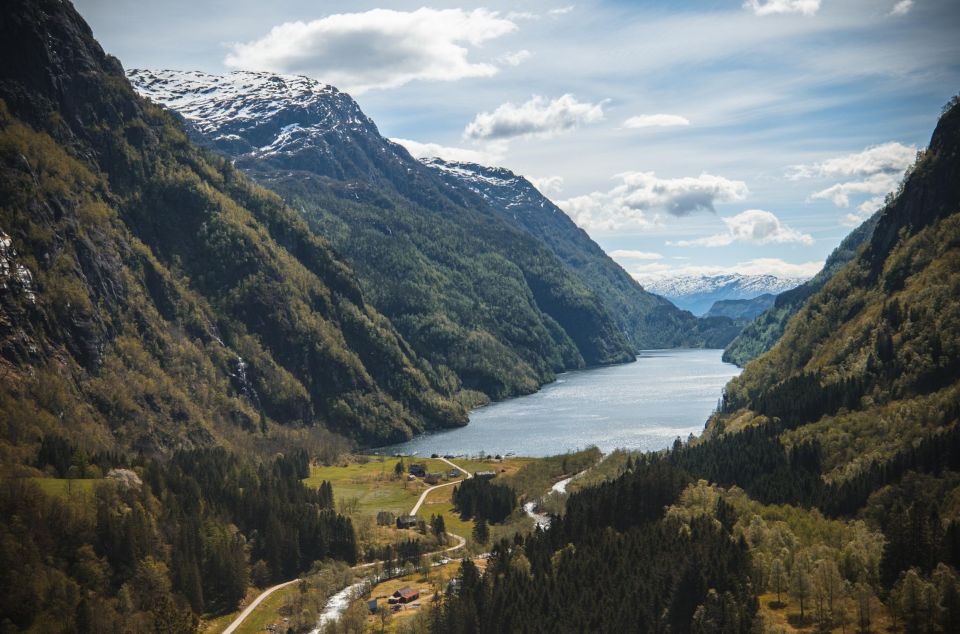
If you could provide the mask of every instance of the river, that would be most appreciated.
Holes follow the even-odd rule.
[[[727,381],[738,374],[741,369],[721,361],[722,350],[673,349],[642,351],[635,363],[568,372],[536,393],[491,404],[471,412],[469,424],[465,427],[422,435],[402,444],[381,448],[382,452],[425,455],[436,454],[473,455],[478,453],[546,456],[595,445],[605,452],[618,448],[656,450],[669,446],[675,438],[700,433],[707,419],[715,408]]]

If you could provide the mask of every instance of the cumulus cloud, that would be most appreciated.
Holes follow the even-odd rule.
[[[654,114],[650,115],[640,115],[631,117],[624,121],[623,127],[632,129],[650,127],[686,126],[690,124],[689,120],[683,116],[668,114]]]
[[[527,180],[531,182],[540,192],[546,196],[554,195],[560,193],[563,189],[564,179],[560,176],[553,175],[551,176],[540,177],[526,176]]]
[[[687,177],[668,179],[657,178],[654,172],[629,172],[617,176],[621,183],[607,192],[597,192],[572,198],[558,203],[578,225],[587,230],[615,230],[630,227],[646,227],[656,222],[657,215],[662,212],[677,216],[683,216],[699,211],[714,211],[716,203],[743,200],[749,192],[746,183],[704,173],[697,177]]]
[[[359,13],[336,14],[308,22],[298,21],[279,24],[258,40],[235,44],[223,63],[232,68],[303,74],[315,77],[356,94],[379,88],[394,88],[415,80],[449,81],[472,77],[488,77],[499,71],[495,65],[471,61],[468,57],[471,48],[516,30],[516,24],[493,11],[478,9],[468,12],[461,9],[440,10],[422,8],[411,12],[377,9]]]
[[[499,57],[498,61],[506,65],[513,66],[517,66],[527,59],[529,59],[532,55],[529,50],[524,49],[513,52],[509,52]]]
[[[596,104],[578,101],[573,95],[567,94],[552,100],[536,95],[526,102],[519,105],[509,102],[502,104],[492,112],[481,112],[465,127],[464,138],[477,140],[488,139],[506,139],[518,137],[548,137],[560,132],[570,130],[584,124],[591,123],[604,119],[603,102]]]
[[[667,243],[680,247],[696,246],[717,247],[730,245],[736,242],[755,244],[788,243],[797,243],[805,245],[813,245],[813,238],[784,224],[772,212],[756,209],[751,209],[729,217],[720,218],[726,226],[725,232],[702,238]]]
[[[716,265],[698,266],[693,265],[683,266],[676,266],[659,262],[631,267],[630,274],[642,284],[669,277],[684,276],[709,276],[730,274],[757,275],[774,275],[784,278],[811,278],[822,269],[824,261],[812,261],[800,263],[791,263],[778,258],[759,258],[738,263],[731,266],[720,266]]]
[[[788,177],[794,180],[806,178],[835,179],[846,179],[814,192],[809,198],[831,200],[836,207],[847,208],[851,206],[851,197],[872,196],[860,204],[856,213],[847,214],[842,220],[843,224],[854,226],[861,223],[883,204],[884,195],[896,189],[906,170],[916,160],[917,147],[894,142],[887,142],[861,151],[827,159],[819,163],[792,166],[788,171]]]
[[[832,201],[837,207],[846,208],[850,206],[850,196],[865,194],[883,194],[895,190],[899,181],[898,176],[881,173],[870,176],[862,180],[838,183],[811,194],[811,199],[827,199]]]
[[[418,159],[438,157],[449,161],[475,163],[489,166],[497,164],[504,159],[503,147],[496,144],[489,145],[487,149],[481,150],[444,146],[434,143],[426,143],[400,138],[390,138],[391,141],[404,147],[413,157]]]
[[[608,254],[611,258],[625,260],[659,260],[663,258],[661,254],[653,252],[647,252],[636,250],[613,250]]]
[[[889,142],[884,144],[870,147],[862,151],[831,158],[819,163],[793,166],[788,170],[788,176],[792,179],[819,177],[834,177],[869,176],[877,174],[901,174],[915,161],[918,147],[905,145],[897,142]]]
[[[760,0],[746,0],[742,7],[752,10],[756,15],[760,16],[784,14],[792,14],[796,13],[809,16],[817,13],[820,7],[821,0],[766,0],[765,2]]]
[[[901,16],[906,14],[910,11],[914,4],[913,0],[901,0],[895,4],[891,10],[889,15],[894,16]]]

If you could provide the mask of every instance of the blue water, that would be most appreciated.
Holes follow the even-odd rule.
[[[635,363],[565,373],[536,393],[492,404],[473,411],[466,427],[423,435],[405,443],[382,448],[387,453],[450,454],[504,454],[508,452],[526,456],[546,456],[595,445],[605,452],[618,448],[653,450],[668,447],[678,435],[685,439],[690,433],[699,434],[721,395],[723,386],[741,371],[736,366],[721,362],[722,350],[675,350],[642,351]]]

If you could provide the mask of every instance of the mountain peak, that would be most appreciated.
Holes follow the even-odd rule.
[[[236,71],[221,75],[197,71],[130,69],[125,73],[137,92],[157,103],[176,111],[196,130],[198,139],[218,150],[238,158],[279,158],[295,156],[305,152],[324,155],[329,145],[355,135],[379,134],[373,121],[364,114],[353,99],[333,86],[304,76],[250,71]]]

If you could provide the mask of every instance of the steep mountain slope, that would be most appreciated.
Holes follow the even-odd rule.
[[[723,347],[738,330],[725,319],[699,320],[660,297],[648,292],[614,261],[560,209],[542,194],[526,179],[502,168],[492,168],[471,163],[451,162],[433,157],[422,162],[436,170],[451,187],[473,191],[480,195],[493,211],[510,224],[523,230],[543,243],[596,293],[610,314],[637,349],[680,347]]]
[[[960,408],[960,259],[960,110],[956,102],[944,114],[923,157],[908,174],[898,196],[878,215],[873,233],[860,252],[805,301],[772,349],[751,363],[727,386],[722,414],[714,430],[738,428],[753,421],[779,420],[787,445],[818,443],[822,449],[823,473],[834,483],[861,476],[872,459],[882,464],[926,439],[955,429]]]
[[[724,316],[739,321],[754,319],[774,305],[775,295],[766,293],[751,299],[741,299],[721,300],[715,301],[707,312],[705,316]]]
[[[665,297],[682,309],[691,311],[694,315],[705,315],[715,301],[749,299],[768,293],[775,295],[789,290],[803,283],[805,278],[780,277],[768,274],[761,275],[734,274],[686,276],[675,276],[641,279],[641,283],[649,290]]]
[[[133,71],[127,73],[139,92],[185,116],[195,138],[228,156],[299,210],[318,234],[327,237],[358,273],[365,296],[394,323],[420,356],[476,393],[466,397],[470,403],[533,391],[563,369],[632,360],[632,349],[594,292],[539,242],[498,219],[475,192],[447,187],[435,172],[413,159],[403,148],[384,139],[351,98],[333,88],[308,79],[260,73],[237,72],[224,77],[177,71]]]
[[[137,448],[151,452],[241,438],[241,430],[270,431],[276,424],[301,426],[319,424],[369,443],[401,439],[425,428],[465,424],[465,410],[451,400],[459,385],[417,357],[389,321],[368,304],[350,269],[277,196],[254,185],[225,160],[208,157],[190,144],[174,118],[133,93],[117,60],[104,54],[84,22],[67,3],[19,1],[7,7],[0,28],[0,97],[5,104],[0,111],[0,225],[3,259],[0,310],[0,350],[4,374],[0,397],[5,443],[32,443],[46,431],[66,435],[90,450]]]
[[[882,211],[880,210],[852,231],[828,257],[823,268],[812,278],[794,288],[780,293],[774,301],[774,305],[758,316],[750,323],[745,326],[743,330],[726,348],[723,355],[723,360],[743,367],[749,361],[772,348],[783,334],[786,324],[808,298],[822,288],[828,280],[854,258],[860,248],[871,236]]]

